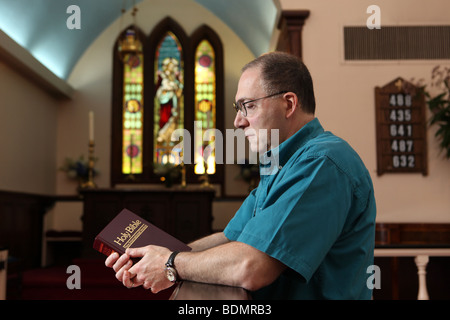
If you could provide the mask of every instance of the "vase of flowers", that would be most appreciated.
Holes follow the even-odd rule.
[[[66,173],[67,177],[72,180],[76,180],[78,184],[78,189],[82,189],[82,186],[86,184],[89,179],[89,162],[82,154],[78,159],[74,159],[67,157],[64,162],[63,166],[60,167],[60,170]],[[92,173],[94,177],[98,175],[98,171],[94,167]],[[94,162],[95,163],[97,159],[95,159]]]

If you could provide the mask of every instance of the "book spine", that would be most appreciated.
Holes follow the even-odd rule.
[[[94,249],[103,254],[107,256],[108,256],[115,252],[119,253],[119,255],[123,254],[125,252],[120,252],[122,251],[118,250],[113,246],[108,245],[107,243],[98,238],[95,238],[93,246]]]

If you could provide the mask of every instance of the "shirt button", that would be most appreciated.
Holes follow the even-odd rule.
[[[282,168],[281,164],[278,168],[280,171]]]

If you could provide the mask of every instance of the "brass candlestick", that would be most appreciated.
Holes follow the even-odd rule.
[[[202,188],[212,188],[212,186],[209,181],[209,174],[207,173],[208,167],[207,161],[204,162],[205,171],[203,175],[198,179],[201,181],[203,181],[201,185]]]
[[[182,188],[186,188],[187,185],[186,180],[186,168],[183,162],[181,165],[181,186]]]
[[[88,158],[89,158],[88,163],[88,181],[82,184],[82,188],[96,188],[97,186],[93,180],[94,172],[94,162],[95,164],[94,155],[94,142],[95,141],[91,140],[89,141]]]
[[[201,185],[202,188],[210,188],[212,187],[209,181],[209,177],[207,173],[203,174],[199,179],[201,181],[203,181]]]
[[[186,167],[184,163],[183,154],[183,152],[180,152],[181,168],[181,186],[182,188],[186,188],[187,185],[186,180]]]

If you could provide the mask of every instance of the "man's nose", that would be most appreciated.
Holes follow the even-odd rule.
[[[243,128],[247,126],[248,122],[246,118],[244,117],[240,111],[239,110],[236,114],[236,116],[234,122],[234,126],[237,128]]]

